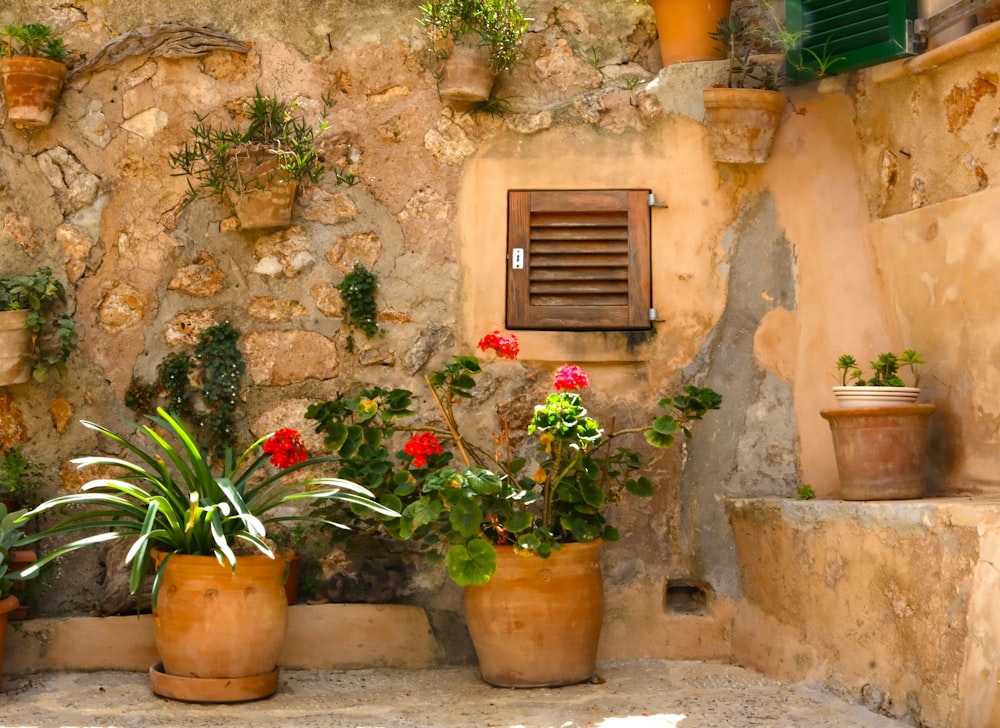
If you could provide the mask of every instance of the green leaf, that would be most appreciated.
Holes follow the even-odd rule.
[[[654,447],[665,449],[673,446],[675,439],[673,435],[664,435],[652,429],[648,429],[643,433],[647,442]]]
[[[649,497],[653,495],[654,489],[652,482],[647,478],[642,476],[635,480],[631,479],[626,481],[625,485],[628,492],[633,495],[641,497]]]
[[[449,575],[459,586],[477,586],[487,583],[496,570],[497,555],[492,545],[481,539],[475,538],[464,545],[455,545],[448,550],[446,558],[446,564]]]
[[[454,529],[465,538],[472,538],[478,534],[484,519],[483,511],[475,501],[467,499],[463,499],[454,504],[449,513],[449,519]]]

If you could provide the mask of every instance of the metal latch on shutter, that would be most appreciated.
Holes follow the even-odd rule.
[[[514,248],[512,251],[511,265],[513,270],[520,270],[524,269],[524,248]]]

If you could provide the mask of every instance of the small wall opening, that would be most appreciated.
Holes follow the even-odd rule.
[[[690,579],[671,579],[666,582],[664,597],[664,605],[665,611],[671,614],[700,615],[707,614],[710,601],[713,595],[713,589],[706,583]]]

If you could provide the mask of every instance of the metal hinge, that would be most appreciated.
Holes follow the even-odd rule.
[[[650,192],[648,196],[648,204],[650,207],[667,208],[668,206],[664,203],[659,203],[654,192]]]

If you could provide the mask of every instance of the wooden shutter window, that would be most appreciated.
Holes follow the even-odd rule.
[[[790,32],[806,31],[799,48],[788,52],[788,75],[795,81],[807,81],[819,74],[820,66],[816,56],[829,62],[825,72],[830,75],[874,65],[916,53],[914,23],[917,13],[917,0],[786,0],[786,26]]]
[[[517,190],[508,192],[507,309],[507,328],[549,330],[633,330],[650,328],[649,312],[651,302],[650,229],[649,190]]]

